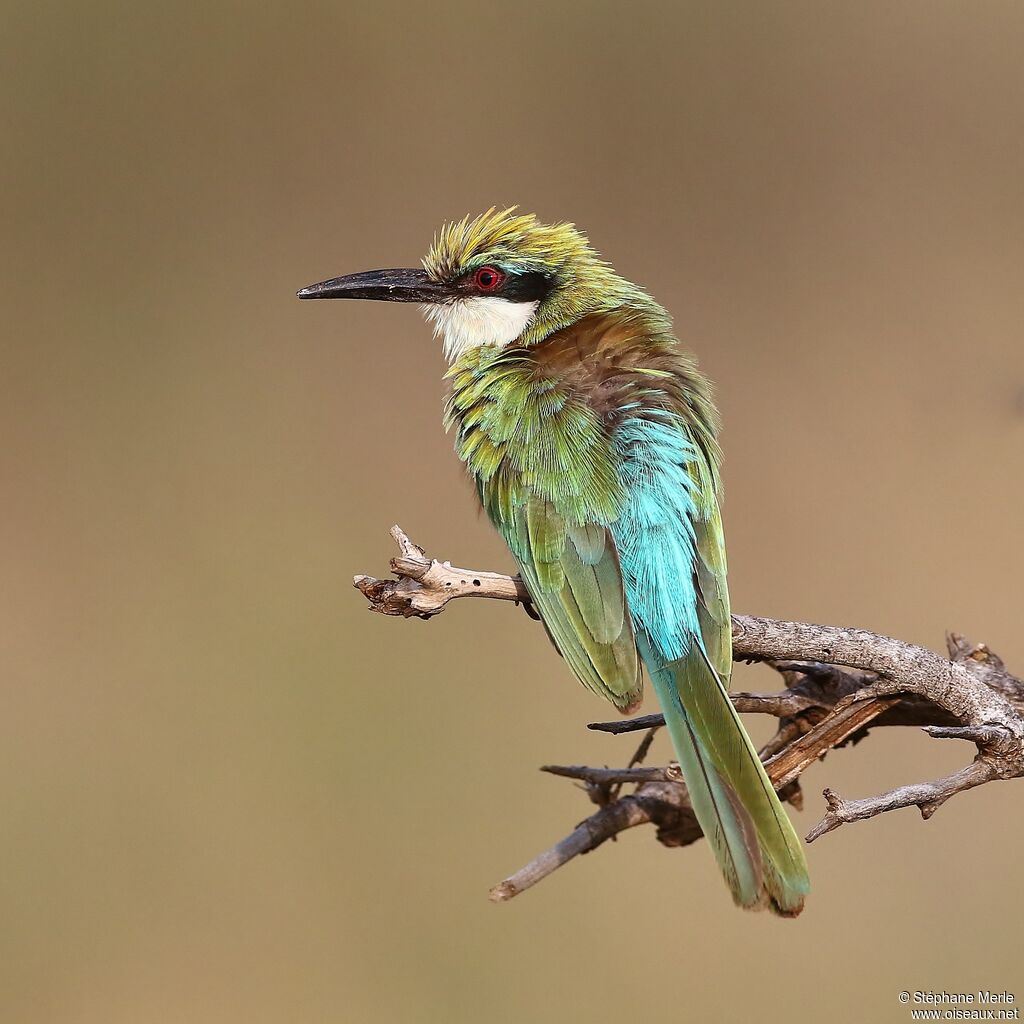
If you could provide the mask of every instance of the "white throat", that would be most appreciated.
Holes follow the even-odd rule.
[[[505,347],[517,339],[530,323],[539,305],[538,301],[515,302],[494,296],[473,296],[446,303],[427,305],[423,307],[427,319],[433,323],[435,336],[442,337],[445,356],[452,363],[467,351],[483,345]]]

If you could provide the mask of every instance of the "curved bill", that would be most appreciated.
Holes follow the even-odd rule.
[[[363,299],[405,302],[437,303],[451,296],[451,289],[430,279],[424,269],[384,269],[353,274],[332,279],[303,288],[296,293],[300,299],[336,298]]]

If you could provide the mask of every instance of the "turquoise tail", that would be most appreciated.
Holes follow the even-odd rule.
[[[694,813],[712,848],[736,903],[752,910],[766,907],[783,916],[798,915],[810,886],[802,845],[768,778],[722,682],[702,650],[696,644],[683,659],[653,670],[651,658],[645,658],[687,786]]]

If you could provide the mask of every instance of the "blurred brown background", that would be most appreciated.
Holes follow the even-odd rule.
[[[623,763],[633,742],[588,734],[582,724],[611,712],[574,683],[537,626],[509,607],[468,601],[429,625],[371,616],[349,582],[353,572],[385,573],[395,520],[433,552],[473,567],[508,568],[510,559],[479,514],[440,424],[442,354],[413,308],[295,301],[295,288],[341,272],[416,263],[440,222],[504,202],[581,224],[615,265],[666,303],[718,386],[725,420],[727,524],[736,610],[867,626],[940,648],[946,627],[989,642],[1020,671],[1024,439],[1024,7],[1017,3],[287,4],[140,5],[7,3],[0,32],[0,245],[3,325],[0,659],[0,1020],[7,1022],[514,1022],[711,1020],[820,1021],[906,1020],[899,989],[1024,989],[1018,954],[1023,785],[993,786],[955,799],[926,825],[910,810],[840,830],[809,849],[815,894],[797,923],[734,912],[706,850],[665,851],[639,831],[579,862],[507,907],[489,905],[486,890],[587,813],[581,793],[535,770],[544,761]],[[958,767],[972,750],[909,733],[878,734],[809,772],[801,832],[818,819],[824,784],[854,797]],[[775,686],[767,670],[738,669],[739,688]]]

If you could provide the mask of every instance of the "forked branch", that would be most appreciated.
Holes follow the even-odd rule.
[[[825,789],[826,814],[807,836],[808,843],[846,823],[915,805],[926,820],[950,797],[987,782],[1024,776],[1024,682],[1009,673],[996,654],[953,633],[947,637],[948,658],[919,646],[863,630],[815,625],[739,615],[732,619],[734,659],[767,663],[781,674],[787,687],[778,693],[736,693],[731,696],[739,712],[770,714],[778,719],[778,731],[760,752],[769,776],[782,797],[799,807],[802,800],[798,779],[804,770],[835,747],[860,741],[872,727],[919,726],[933,737],[962,739],[976,744],[975,758],[964,769],[934,781],[899,787],[878,796],[849,801]],[[702,837],[676,766],[641,767],[651,734],[625,769],[547,766],[542,770],[582,781],[598,809],[560,842],[490,890],[493,901],[508,900],[581,853],[587,853],[629,827],[654,823],[659,841],[668,846],[687,845]],[[354,582],[376,612],[394,616],[431,618],[455,598],[475,597],[517,602],[536,618],[520,577],[460,568],[432,559],[397,526],[390,531],[401,551],[390,563],[395,580],[356,576]],[[664,722],[659,714],[629,720],[592,724],[591,729],[614,733],[656,728]],[[636,789],[622,796],[624,784]]]

